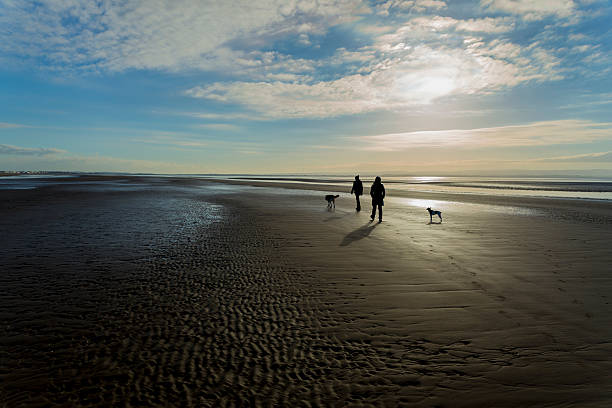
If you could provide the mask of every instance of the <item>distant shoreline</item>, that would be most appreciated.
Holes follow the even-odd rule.
[[[334,173],[323,172],[303,173],[157,173],[135,172],[91,171],[38,170],[0,170],[0,176],[13,175],[71,175],[92,176],[97,175],[120,176],[152,176],[175,177],[208,177],[247,178],[260,179],[264,177],[276,179],[285,179],[289,180],[298,178],[321,177],[344,177],[351,180],[354,174],[346,172]],[[588,174],[582,174],[555,172],[534,172],[522,173],[518,172],[508,173],[455,173],[451,174],[441,173],[433,173],[385,172],[365,172],[359,173],[363,177],[372,179],[377,175],[384,177],[416,177],[455,178],[470,177],[499,179],[504,178],[523,178],[527,179],[548,178],[603,179],[612,179],[612,171],[594,169]]]

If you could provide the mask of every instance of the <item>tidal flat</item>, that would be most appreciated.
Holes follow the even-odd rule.
[[[2,188],[0,206],[0,406],[342,406],[346,405],[472,407],[560,406],[603,407],[612,404],[612,305],[612,252],[612,202],[604,200],[580,200],[419,192],[388,189],[383,223],[370,223],[367,198],[363,198],[364,211],[355,212],[349,184],[300,183],[120,175],[83,175],[36,181],[30,188]],[[425,208],[430,205],[443,211],[445,221],[431,224]],[[335,210],[327,210],[323,194],[340,193]]]

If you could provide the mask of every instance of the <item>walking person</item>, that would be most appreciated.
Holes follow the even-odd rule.
[[[360,211],[361,209],[360,201],[360,197],[363,193],[363,185],[360,179],[359,180],[359,175],[356,175],[353,184],[351,191],[352,192],[350,193],[355,195],[356,203],[356,211]]]
[[[381,181],[381,178],[377,176],[375,180],[370,189],[370,194],[372,198],[372,209],[371,220],[375,220],[376,209],[378,206],[379,218],[379,222],[382,222],[382,214],[383,216],[382,207],[384,206],[385,190],[384,186]]]

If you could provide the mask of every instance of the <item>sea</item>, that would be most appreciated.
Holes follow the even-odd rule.
[[[407,191],[439,193],[473,194],[484,195],[534,197],[543,197],[577,199],[604,200],[612,200],[612,178],[561,178],[523,177],[519,178],[509,177],[472,177],[382,176],[382,180],[388,189]],[[286,183],[307,183],[345,186],[353,182],[353,176],[326,175],[260,176],[249,175],[245,176],[238,175],[234,176],[214,176],[215,178]],[[363,175],[359,177],[366,186],[374,180],[375,176]]]
[[[495,177],[431,176],[381,176],[388,189],[406,191],[437,193],[472,194],[483,195],[527,197],[541,197],[595,200],[612,200],[612,178],[562,177]],[[266,175],[226,174],[221,175],[201,174],[178,175],[137,174],[144,179],[151,178],[180,177],[196,179],[202,179],[254,181],[264,181],[270,183],[308,183],[347,187],[353,180],[353,175],[306,175],[300,174]],[[48,185],[69,184],[79,183],[73,177],[90,175],[86,173],[75,174],[31,174],[0,177],[0,190],[23,189],[33,189]],[[121,189],[122,182],[115,180],[99,181],[100,187]],[[374,175],[361,175],[361,179],[366,186],[374,180]],[[113,176],[135,176],[130,174],[108,173]],[[124,187],[137,188],[132,182]],[[103,172],[95,175],[105,175]],[[86,183],[92,185],[91,180]]]

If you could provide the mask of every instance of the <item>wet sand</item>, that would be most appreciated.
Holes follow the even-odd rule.
[[[234,405],[335,406],[349,405],[446,407],[553,406],[604,407],[612,404],[612,317],[609,243],[612,237],[612,203],[575,200],[519,199],[415,193],[394,196],[390,187],[383,224],[369,222],[368,199],[363,198],[365,211],[355,213],[351,196],[342,193],[335,210],[327,211],[321,190],[335,192],[338,187],[282,185],[268,188],[186,179],[95,176],[75,179],[33,190],[0,191],[0,229],[10,232],[0,248],[0,406],[230,406]],[[443,210],[443,224],[429,224],[428,203]]]

